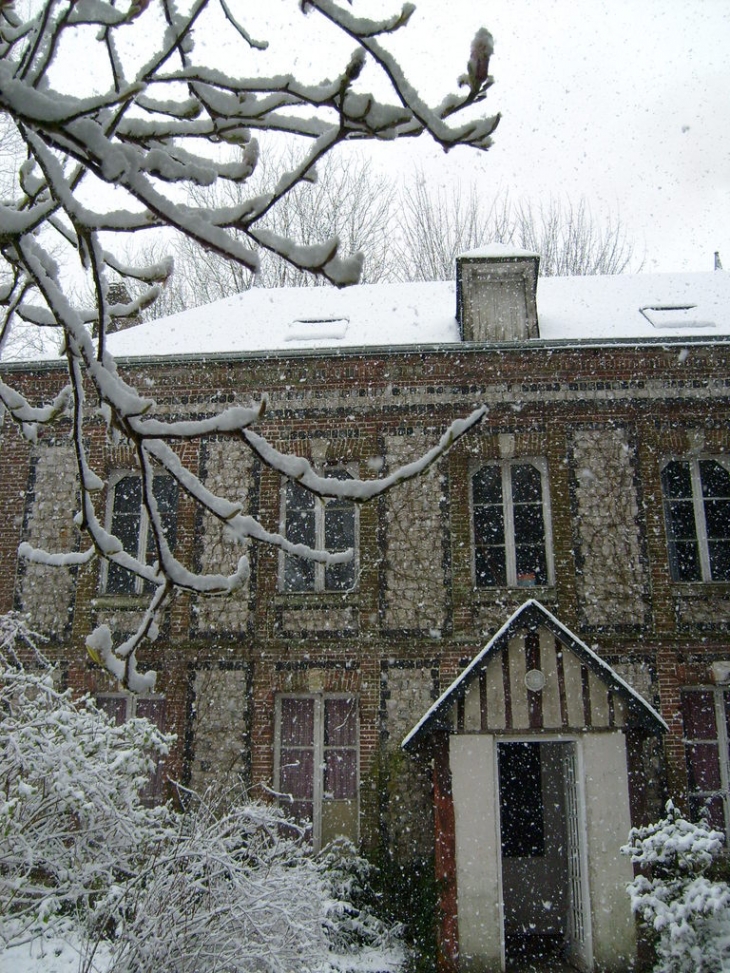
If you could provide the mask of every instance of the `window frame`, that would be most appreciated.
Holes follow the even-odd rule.
[[[142,481],[141,471],[134,469],[115,470],[108,479],[108,484],[104,525],[108,534],[112,533],[116,492],[120,483],[129,478]],[[135,598],[144,595],[146,582],[139,575],[133,575],[133,589],[126,591],[109,591],[109,578],[110,562],[106,559],[102,559],[100,577],[100,590],[103,595],[116,598]],[[149,527],[149,515],[141,493],[140,495],[140,508],[137,529],[137,549],[133,556],[142,563],[147,563]],[[177,533],[179,490],[172,476],[165,472],[154,472],[152,480],[165,477],[175,484],[176,494],[174,511],[175,533]],[[175,542],[169,546],[174,550]]]
[[[353,582],[351,587],[346,588],[326,587],[326,564],[317,562],[309,562],[313,565],[314,581],[311,586],[304,588],[287,587],[286,572],[287,557],[293,557],[282,550],[279,556],[279,566],[278,589],[282,594],[293,595],[326,594],[341,595],[356,591],[359,585],[359,505],[353,501],[345,501],[352,505],[354,542],[352,563],[353,567]],[[315,541],[313,549],[320,551],[327,551],[325,543],[327,506],[338,498],[323,498],[311,493],[314,501]],[[282,477],[280,489],[280,531],[283,537],[287,537],[287,488],[290,478]],[[348,478],[357,479],[357,467],[350,464],[338,464],[327,467],[322,475],[336,478],[337,473],[346,473]]]
[[[683,687],[680,692],[680,712],[682,719],[682,739],[685,749],[685,767],[687,775],[687,794],[689,802],[720,798],[722,802],[725,834],[730,835],[730,736],[727,723],[730,719],[730,685],[702,686]],[[711,694],[713,699],[713,709],[715,724],[715,738],[695,737],[688,737],[684,715],[684,700],[691,694]],[[697,788],[693,790],[691,786],[689,748],[693,746],[710,746],[716,746],[720,789]]]
[[[331,700],[348,700],[355,707],[355,744],[333,748],[353,750],[355,757],[355,771],[354,796],[343,800],[353,800],[355,808],[355,834],[342,835],[357,845],[360,833],[360,742],[361,736],[360,699],[356,693],[338,692],[283,692],[275,694],[274,754],[274,786],[281,808],[286,811],[292,800],[291,795],[282,789],[281,777],[282,727],[282,702],[290,699],[313,700],[314,709],[313,722],[313,773],[311,839],[314,852],[322,849],[322,829],[323,807],[327,800],[324,790],[326,745],[325,740],[325,713],[326,703]]]
[[[719,455],[678,456],[673,454],[663,461],[660,470],[660,478],[663,520],[670,578],[673,584],[727,584],[730,579],[724,578],[713,579],[708,533],[700,465],[703,462],[715,462],[730,475],[730,457]],[[672,551],[678,539],[673,538],[668,513],[669,505],[673,499],[665,493],[664,482],[665,469],[672,463],[688,464],[690,475],[694,529],[694,537],[697,548],[700,578],[684,579],[678,577],[677,554]]]
[[[543,457],[527,456],[517,456],[507,459],[484,460],[472,466],[469,476],[469,488],[472,584],[477,591],[492,591],[505,588],[515,589],[536,587],[543,588],[554,586],[555,580],[550,492],[547,459]],[[514,504],[511,471],[513,467],[529,465],[535,468],[540,476],[542,499],[541,505],[545,548],[546,582],[542,584],[520,583],[518,579],[515,534]],[[474,491],[474,477],[486,467],[497,467],[501,470],[502,500],[504,520],[505,558],[505,585],[479,584],[476,559],[478,545],[476,535]]]
[[[166,732],[167,698],[161,694],[149,694],[139,695],[132,693],[112,692],[98,692],[94,694],[94,701],[97,708],[102,711],[110,718],[114,718],[112,712],[104,706],[103,700],[113,701],[118,700],[125,703],[123,717],[117,726],[136,718],[142,718],[137,711],[139,703],[156,702],[162,704],[161,717],[160,722],[145,717],[162,732]],[[163,773],[163,757],[156,758],[156,766],[150,775],[149,782],[140,790],[140,800],[143,805],[150,807],[164,802],[164,789],[165,779]]]

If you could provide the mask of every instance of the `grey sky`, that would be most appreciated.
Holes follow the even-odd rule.
[[[438,20],[428,64],[433,75],[437,74],[442,51],[449,56],[445,80],[453,78],[476,27],[483,21],[496,38],[491,70],[496,79],[489,105],[504,114],[491,151],[482,158],[462,154],[443,160],[430,151],[428,172],[439,182],[471,173],[486,193],[499,186],[535,198],[544,192],[587,197],[596,214],[618,210],[639,251],[646,251],[645,270],[711,270],[714,250],[720,250],[728,269],[730,262],[730,2],[723,0],[492,0],[487,2],[418,0],[419,13],[429,13]]]
[[[416,0],[417,10],[408,28],[391,40],[417,88],[434,101],[453,88],[466,63],[471,39],[479,26],[489,27],[497,43],[491,69],[496,80],[486,110],[503,114],[493,148],[486,155],[459,149],[447,156],[425,140],[372,148],[375,159],[390,171],[408,174],[421,164],[434,187],[473,179],[485,196],[504,191],[536,201],[552,193],[576,200],[585,195],[596,218],[618,212],[648,271],[711,270],[716,249],[730,267],[730,0],[440,0]],[[353,45],[348,39],[333,48],[324,40],[319,16],[302,17],[297,0],[269,0],[255,6],[241,0],[229,0],[252,34],[272,42],[269,53],[242,58],[237,45],[234,70],[243,75],[263,66],[304,73],[313,79],[342,68]],[[399,0],[354,0],[354,13],[372,16],[397,10]],[[222,31],[200,39],[216,65],[227,61]],[[89,86],[88,75],[76,73],[79,83]]]

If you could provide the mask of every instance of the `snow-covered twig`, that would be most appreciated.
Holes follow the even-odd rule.
[[[20,553],[42,565],[84,565],[97,558],[135,575],[153,594],[136,634],[115,649],[106,630],[91,634],[91,650],[128,687],[151,686],[153,674],[137,674],[136,651],[156,629],[156,618],[179,588],[202,594],[233,592],[247,579],[250,565],[244,552],[231,574],[190,570],[168,543],[153,489],[155,471],[169,473],[185,497],[215,519],[242,545],[252,540],[330,565],[351,557],[351,552],[327,553],[291,541],[243,514],[240,504],[213,493],[181,458],[179,444],[206,437],[237,436],[264,462],[317,495],[363,501],[420,474],[481,417],[481,411],[448,427],[440,442],[421,459],[378,481],[337,480],[319,476],[311,467],[274,449],[252,426],[262,417],[262,407],[215,409],[193,422],[172,421],[157,412],[155,401],[121,377],[107,349],[107,332],[154,301],[173,270],[169,259],[134,268],[123,257],[119,242],[134,233],[165,227],[254,273],[261,248],[340,287],[357,282],[362,271],[362,254],[344,254],[337,234],[307,245],[266,228],[265,219],[302,184],[314,182],[316,165],[347,140],[390,140],[427,133],[447,150],[458,143],[486,150],[498,118],[475,113],[492,83],[487,71],[492,35],[479,31],[467,64],[466,91],[445,97],[435,108],[426,104],[387,48],[388,36],[407,27],[414,5],[377,20],[355,17],[345,0],[308,0],[299,6],[354,43],[355,52],[316,82],[256,69],[265,42],[254,38],[225,0],[147,3],[143,0],[50,0],[25,17],[9,4],[0,4],[0,111],[12,126],[23,157],[17,176],[15,199],[0,204],[0,250],[5,272],[0,290],[0,351],[9,345],[14,329],[28,324],[58,330],[70,380],[50,404],[33,403],[17,389],[0,382],[0,402],[25,437],[33,440],[52,422],[70,422],[80,496],[76,524],[88,537],[80,552],[45,552],[24,544]],[[142,503],[152,542],[146,559],[125,548],[97,507],[110,472],[92,463],[88,432],[104,422],[111,440],[128,445],[143,482]],[[259,163],[258,131],[296,137],[303,149],[293,151],[267,193],[246,188]],[[89,40],[89,57],[105,67],[106,77],[93,94],[78,95],[65,73],[52,68],[82,38]],[[200,61],[196,40],[218,16],[240,56],[236,71]],[[197,202],[193,191],[219,181],[242,189],[235,205]],[[94,299],[92,308],[73,298],[79,286],[70,284],[69,260],[80,266]],[[361,86],[366,61],[380,75],[391,94],[380,99]],[[133,299],[114,289],[126,280],[142,285]],[[113,203],[105,207],[102,186],[114,187]],[[141,64],[139,50],[150,52]]]

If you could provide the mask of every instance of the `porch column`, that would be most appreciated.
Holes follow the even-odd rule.
[[[462,971],[478,971],[482,973],[496,973],[502,969],[500,892],[499,866],[500,862],[500,837],[498,831],[495,741],[491,735],[459,734],[450,736],[450,759],[455,825],[456,867],[458,906],[459,964]]]
[[[588,861],[594,962],[599,969],[624,970],[632,968],[636,953],[635,923],[625,886],[633,879],[633,868],[628,857],[620,854],[620,847],[626,843],[631,825],[625,734],[618,732],[604,733],[587,733],[582,737]]]

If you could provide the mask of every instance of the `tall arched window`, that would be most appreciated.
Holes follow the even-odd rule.
[[[545,585],[553,583],[550,545],[545,464],[538,461],[515,460],[484,465],[471,478],[474,550],[474,579],[477,587],[528,587]]]
[[[304,544],[311,548],[336,553],[357,548],[357,507],[352,501],[335,498],[324,500],[316,496],[296,482],[287,479],[283,493],[284,534],[287,540],[296,544]],[[283,555],[282,590],[295,592],[316,591],[346,591],[354,588],[356,581],[356,554],[351,560],[339,564],[327,565],[291,555]],[[326,474],[337,479],[352,479],[350,473],[342,468]]]

